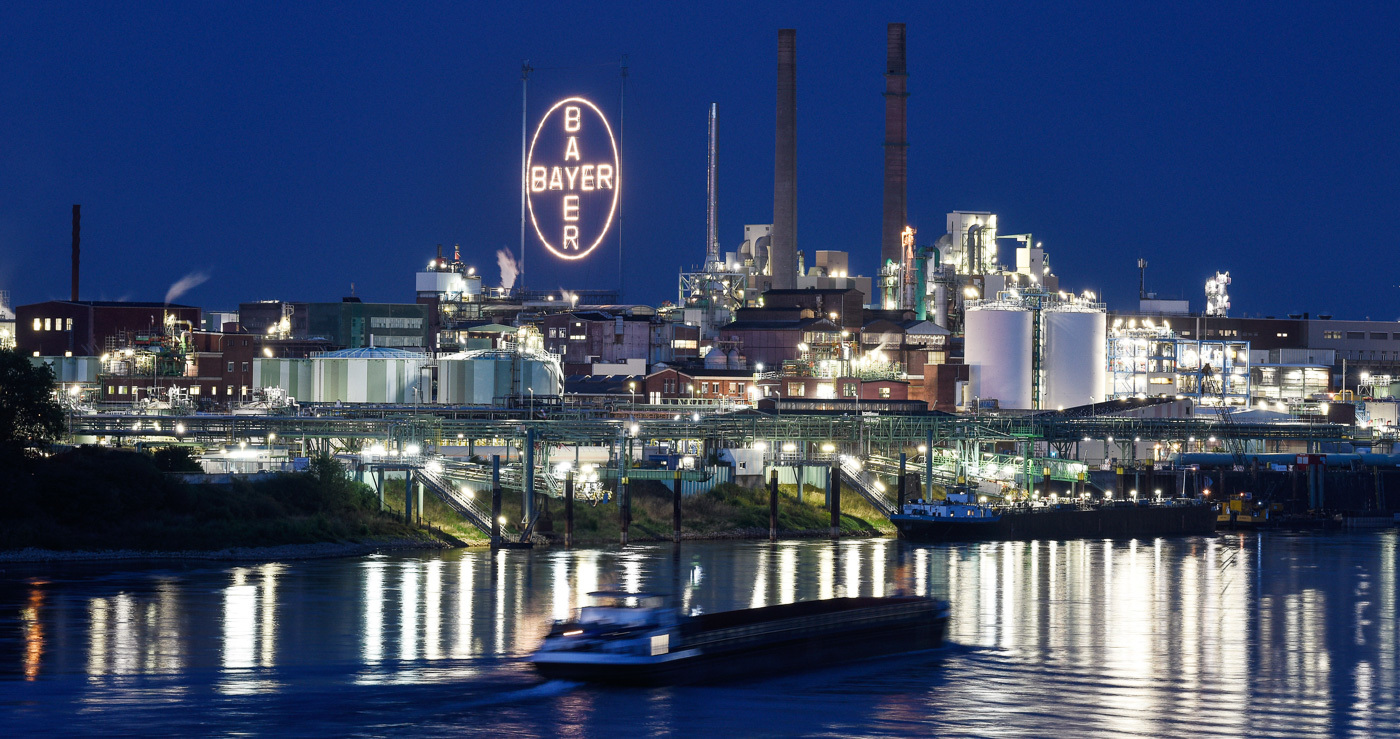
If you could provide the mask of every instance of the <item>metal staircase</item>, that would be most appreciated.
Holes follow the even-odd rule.
[[[898,506],[875,487],[869,475],[862,470],[851,457],[843,457],[840,461],[841,470],[850,487],[854,489],[881,514],[888,517],[898,512]]]
[[[425,488],[478,529],[487,534],[491,534],[491,521],[490,514],[458,492],[447,482],[427,469],[414,469],[414,474],[423,484]]]

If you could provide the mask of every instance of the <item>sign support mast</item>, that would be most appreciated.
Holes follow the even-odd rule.
[[[520,290],[524,290],[525,250],[525,228],[527,201],[528,175],[527,130],[528,77],[532,70],[527,59],[522,64],[522,124],[521,139],[522,143],[521,174],[520,231],[520,241],[518,278],[520,282]]]
[[[620,98],[617,141],[618,147],[618,168],[623,169],[622,156],[624,141],[625,109],[625,98],[626,82],[628,74],[628,55],[622,55],[620,66],[621,81],[620,86]],[[624,286],[623,251],[623,214],[620,188],[617,196],[618,246],[618,302],[622,303]]]

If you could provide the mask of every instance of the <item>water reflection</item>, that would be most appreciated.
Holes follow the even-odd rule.
[[[5,595],[15,646],[8,673],[19,683],[81,679],[80,703],[110,711],[114,698],[143,685],[140,701],[197,707],[209,697],[296,696],[311,673],[324,701],[341,684],[369,689],[484,686],[531,679],[518,659],[536,645],[551,621],[567,617],[603,586],[672,593],[687,612],[707,612],[820,598],[908,591],[951,598],[951,637],[962,649],[889,683],[881,675],[844,677],[812,704],[804,689],[762,699],[764,706],[792,704],[798,733],[960,733],[1157,735],[1191,733],[1293,735],[1395,732],[1400,630],[1396,600],[1396,536],[1387,534],[1347,538],[1236,535],[1197,539],[980,543],[956,546],[913,546],[887,540],[756,542],[639,546],[623,549],[469,552],[278,564],[24,582]],[[545,697],[547,716],[568,726],[516,724],[519,733],[594,732],[619,716],[593,693],[574,691]],[[660,732],[710,717],[687,711],[678,694],[660,690],[622,713]],[[164,676],[158,690],[132,678]]]
[[[277,582],[284,565],[267,564],[256,568],[234,568],[230,574],[231,583],[223,591],[222,631],[223,635],[222,652],[223,679],[219,687],[221,692],[231,695],[251,694],[272,691],[279,687],[278,681],[270,678],[268,671],[260,668],[272,668],[276,662],[278,613]]]

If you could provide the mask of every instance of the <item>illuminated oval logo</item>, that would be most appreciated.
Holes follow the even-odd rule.
[[[617,208],[619,189],[619,154],[611,127],[597,106],[583,98],[571,97],[554,104],[542,118],[532,138],[527,157],[527,200],[532,224],[540,240],[551,253],[566,260],[581,259],[593,251],[608,233]]]

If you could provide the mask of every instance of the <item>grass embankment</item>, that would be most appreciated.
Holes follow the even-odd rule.
[[[320,543],[421,540],[426,547],[436,543],[430,535],[379,511],[377,496],[370,487],[350,480],[342,467],[331,458],[313,459],[312,472],[280,475],[258,482],[235,481],[228,485],[186,484],[162,470],[189,471],[189,460],[178,450],[153,455],[95,447],[82,447],[50,456],[31,456],[9,446],[0,449],[0,550],[32,548],[65,551],[85,550],[198,551]]]
[[[732,484],[722,484],[705,493],[685,497],[682,501],[682,535],[686,539],[767,538],[769,527],[768,488],[748,489]],[[670,540],[672,533],[672,492],[656,480],[634,483],[629,541]],[[779,535],[785,537],[827,535],[830,528],[830,515],[825,507],[824,490],[807,485],[801,502],[797,498],[795,485],[780,486],[778,519]],[[585,544],[620,542],[620,511],[615,499],[595,505],[586,500],[575,500],[575,541]],[[842,501],[841,531],[844,535],[867,536],[891,534],[895,531],[886,519],[855,494],[847,492]],[[488,544],[488,538],[430,494],[424,496],[423,521],[471,544]],[[542,519],[546,511],[553,530],[552,537],[561,543],[565,526],[563,500],[538,496]],[[508,520],[506,531],[519,533],[522,505],[519,492],[507,492],[502,499],[502,515]],[[385,503],[401,517],[403,504],[403,480],[393,480],[385,483]],[[477,503],[489,511],[490,501],[479,493]]]

